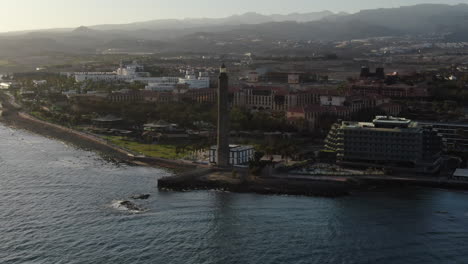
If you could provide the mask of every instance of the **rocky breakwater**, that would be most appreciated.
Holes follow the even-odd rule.
[[[357,187],[355,183],[347,181],[332,181],[308,179],[261,178],[252,176],[246,171],[221,170],[214,168],[209,169],[203,169],[195,170],[189,173],[185,173],[169,177],[163,178],[158,181],[158,189],[165,191],[179,191],[202,190],[219,190],[243,193],[273,194],[278,195],[301,195],[312,196],[335,197],[347,195]]]

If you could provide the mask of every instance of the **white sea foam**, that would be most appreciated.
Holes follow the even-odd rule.
[[[142,210],[140,207],[139,209],[141,210],[133,210],[122,204],[122,203],[126,201],[122,200],[114,200],[111,205],[111,207],[117,210],[121,211],[125,211],[133,213],[141,213],[145,210]]]

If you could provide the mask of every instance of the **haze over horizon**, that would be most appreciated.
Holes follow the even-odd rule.
[[[0,32],[55,28],[71,28],[83,25],[88,26],[100,24],[120,24],[159,19],[201,18],[205,17],[214,18],[223,17],[250,12],[255,12],[267,15],[272,14],[281,14],[315,12],[327,10],[334,12],[357,12],[364,9],[391,8],[427,3],[434,4],[455,4],[468,3],[468,0],[395,0],[391,1],[377,0],[365,0],[355,1],[331,0],[324,2],[317,0],[290,0],[286,6],[283,0],[263,0],[249,1],[245,0],[227,1],[201,0],[197,1],[175,0],[171,1],[161,0],[137,0],[130,2],[122,0],[102,0],[97,3],[93,0],[76,1],[72,0],[48,0],[46,5],[43,1],[29,0],[15,0],[2,3],[3,10],[9,10],[0,17]]]

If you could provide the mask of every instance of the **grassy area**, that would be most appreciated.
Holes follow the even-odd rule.
[[[159,144],[155,145],[151,144],[145,144],[133,141],[129,141],[122,137],[114,136],[104,136],[105,139],[114,144],[136,152],[143,154],[147,156],[154,157],[170,159],[181,159],[188,155],[188,152],[182,153],[177,153],[176,150],[177,146],[175,145]]]

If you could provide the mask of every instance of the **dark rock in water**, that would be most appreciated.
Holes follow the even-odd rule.
[[[139,200],[145,200],[149,199],[150,195],[148,194],[143,194],[141,195],[135,195],[131,197],[132,199]]]
[[[135,204],[129,201],[123,201],[119,203],[121,204],[120,205],[125,207],[126,208],[131,211],[143,211],[143,209],[139,207]]]

